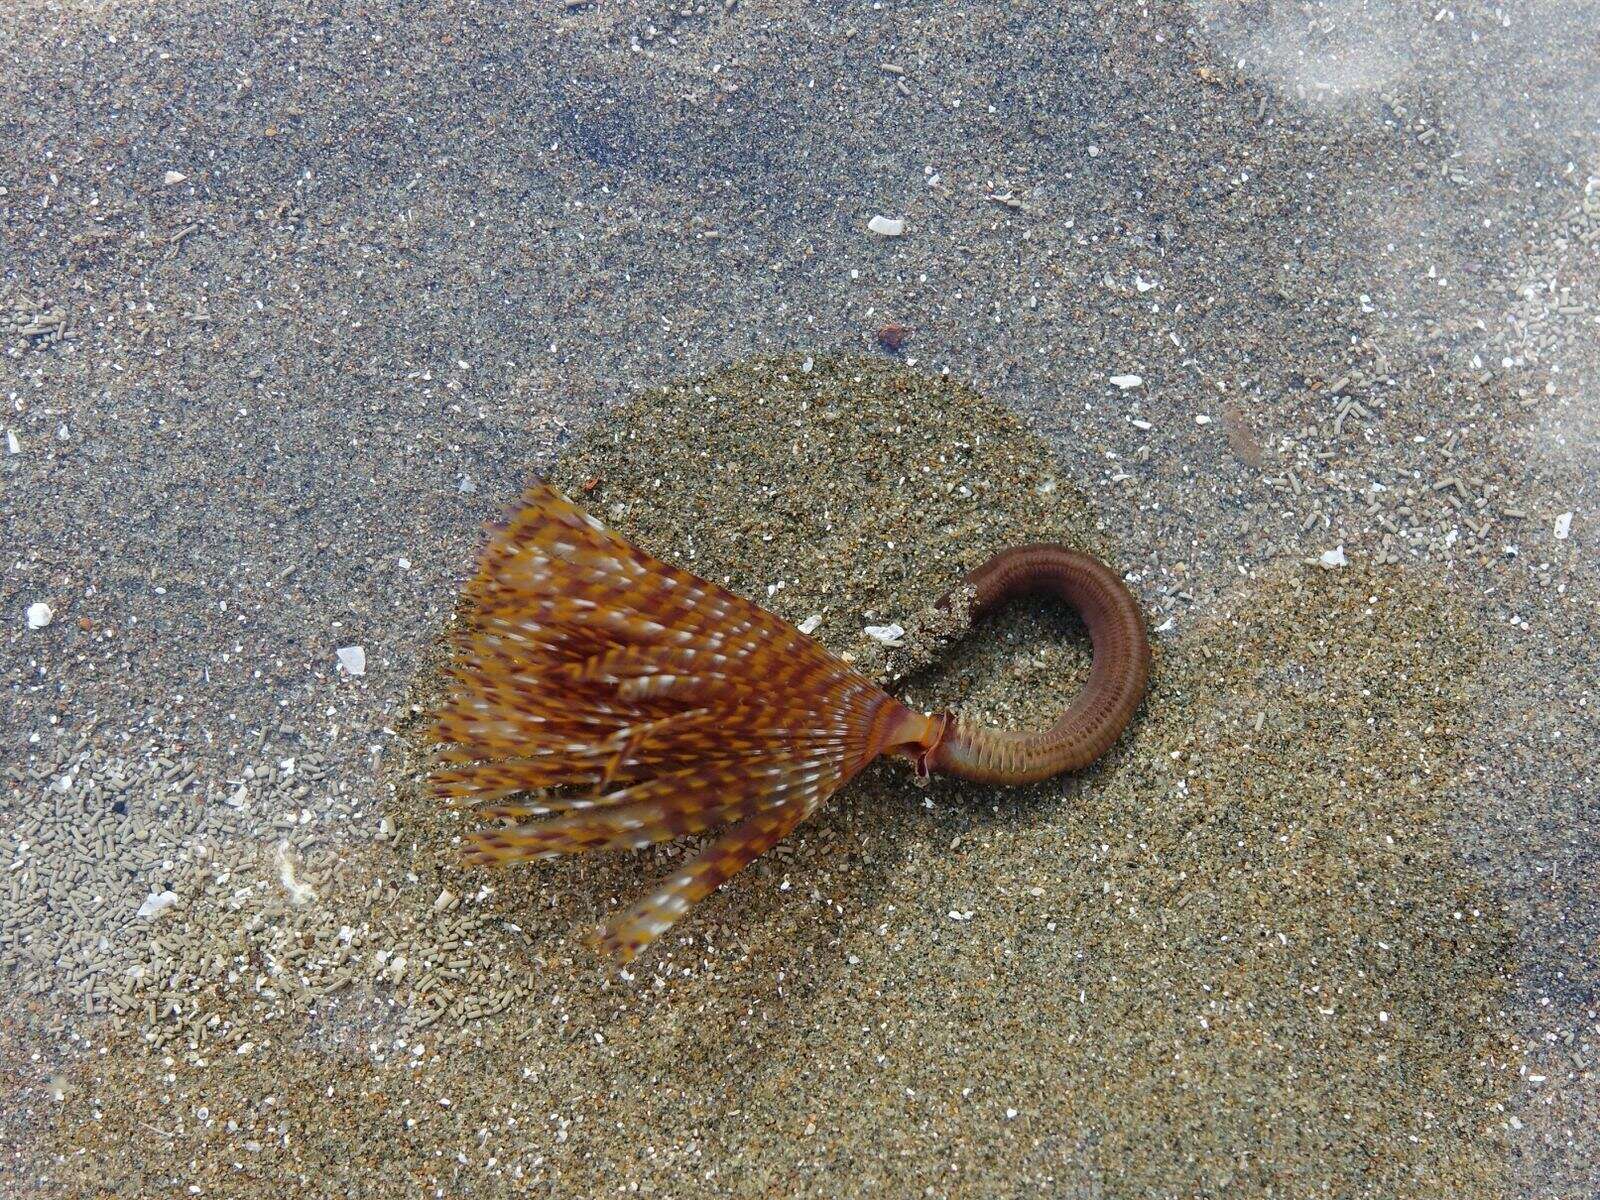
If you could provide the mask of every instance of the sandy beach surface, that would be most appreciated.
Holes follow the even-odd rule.
[[[1600,4],[1379,2],[1090,4],[499,3],[335,6],[0,0],[0,1194],[8,1196],[545,1196],[1584,1197],[1600,1194],[1600,590],[1595,557],[1600,401]],[[1009,792],[874,767],[625,972],[598,963],[576,933],[636,895],[691,846],[472,872],[458,866],[463,820],[425,796],[420,732],[481,532],[537,473],[645,548],[761,602],[912,701],[1023,728],[1048,721],[1088,672],[1082,626],[1051,606],[1015,605],[948,647],[930,636],[924,610],[964,570],[1013,541],[1062,540],[1114,563],[1147,610],[1157,660],[1147,705],[1113,753],[1083,774]],[[904,626],[893,651],[864,630]]]

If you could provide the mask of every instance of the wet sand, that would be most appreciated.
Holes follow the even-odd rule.
[[[1572,1196],[1594,1191],[1596,612],[1592,528],[1600,198],[1582,46],[1553,15],[1457,7],[1449,21],[1332,13],[1327,30],[1203,5],[1009,17],[732,7],[679,18],[606,8],[271,17],[198,4],[20,7],[0,38],[0,132],[15,164],[0,196],[3,595],[6,890],[0,893],[0,1190],[17,1195],[519,1194],[1166,1195]],[[1018,726],[1047,720],[1087,669],[1082,631],[1060,612],[1019,608],[920,656],[918,609],[1017,531],[1088,547],[1125,571],[1155,630],[1158,663],[1145,713],[1109,758],[1082,776],[1008,794],[874,770],[624,976],[596,964],[572,933],[661,873],[682,847],[481,875],[455,867],[459,820],[421,797],[414,735],[478,533],[531,472],[548,473],[644,547],[752,596],[928,707],[957,702]],[[895,620],[911,629],[909,653],[888,657],[862,629]],[[1484,118],[1532,70],[1540,105]],[[1360,62],[1337,87],[1294,63]],[[907,220],[899,238],[869,231],[875,212]],[[877,334],[895,321],[911,330],[892,355]]]

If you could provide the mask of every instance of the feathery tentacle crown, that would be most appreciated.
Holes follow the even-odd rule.
[[[918,715],[788,623],[709,581],[650,557],[610,531],[550,485],[528,490],[519,509],[494,531],[467,592],[469,607],[449,673],[454,685],[432,733],[445,747],[431,781],[436,795],[477,807],[485,818],[522,822],[479,830],[468,837],[468,862],[490,865],[596,849],[636,848],[728,825],[700,855],[599,931],[600,948],[622,962],[631,959],[698,902],[787,835],[869,762],[884,752],[912,757],[921,775],[931,765],[963,774],[964,755],[938,755],[950,719]],[[986,760],[982,777],[1004,780]]]

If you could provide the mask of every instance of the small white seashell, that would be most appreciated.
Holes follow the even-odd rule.
[[[1110,382],[1122,390],[1126,390],[1140,386],[1143,382],[1142,376],[1134,374],[1123,374],[1110,377]]]
[[[895,622],[887,625],[870,625],[863,628],[866,634],[887,646],[894,647],[901,646],[905,630]]]
[[[188,177],[184,174],[176,170],[170,169],[163,174],[163,183],[168,186],[172,186],[184,182]]]
[[[1342,567],[1349,565],[1342,544],[1333,549],[1322,553],[1320,557],[1320,563],[1324,568],[1331,569]]]
[[[29,629],[40,629],[49,625],[52,621],[54,616],[53,609],[47,603],[37,602],[28,607],[26,611],[26,619]]]
[[[906,227],[906,222],[902,219],[889,218],[881,215],[874,215],[868,222],[868,231],[883,237],[898,237],[904,234]]]
[[[820,614],[812,614],[802,621],[798,627],[799,631],[803,634],[808,635],[812,634],[821,624],[822,618]]]
[[[363,646],[356,645],[338,648],[336,652],[340,667],[349,674],[353,676],[365,675],[365,655]]]
[[[1556,540],[1566,540],[1569,536],[1574,513],[1569,511],[1558,515],[1554,524],[1553,535]]]
[[[159,893],[152,893],[146,898],[137,911],[136,916],[141,919],[152,919],[168,909],[178,902],[179,898],[175,891],[165,890]]]

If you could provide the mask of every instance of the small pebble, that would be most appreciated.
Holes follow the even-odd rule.
[[[878,330],[877,337],[878,342],[886,349],[892,352],[900,349],[909,335],[911,331],[907,326],[895,323],[885,325]]]

